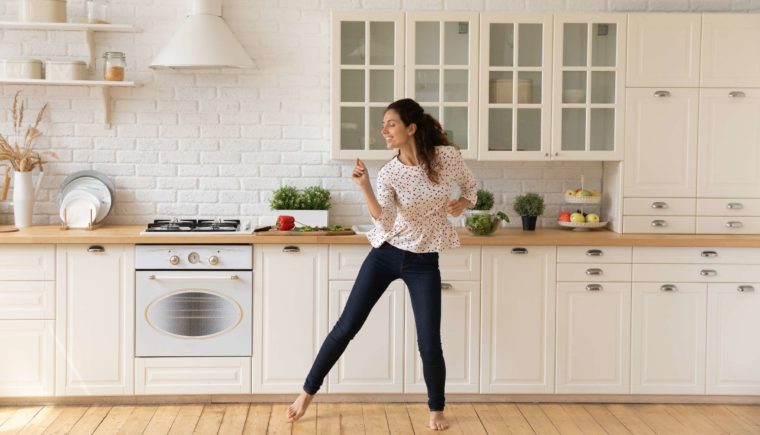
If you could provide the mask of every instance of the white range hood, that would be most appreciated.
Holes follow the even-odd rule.
[[[202,69],[231,67],[244,68],[253,67],[254,63],[230,29],[221,17],[222,7],[222,0],[187,0],[190,2],[188,16],[165,47],[153,60],[149,67],[159,69],[163,68],[180,69]]]

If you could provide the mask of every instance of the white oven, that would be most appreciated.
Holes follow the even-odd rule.
[[[135,313],[136,343],[135,356],[140,357],[176,357],[199,356],[250,357],[252,345],[252,247],[248,245],[137,245],[136,250],[136,284]]]

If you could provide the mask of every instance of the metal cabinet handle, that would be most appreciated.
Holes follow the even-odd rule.
[[[441,283],[441,290],[449,290],[453,289],[453,285],[449,283]]]
[[[725,226],[728,228],[736,229],[741,228],[743,227],[743,223],[740,221],[728,221],[730,222],[726,222]]]
[[[586,251],[586,256],[590,256],[595,257],[603,256],[603,251],[599,249],[591,249]]]
[[[660,201],[656,201],[651,204],[651,208],[654,209],[666,209],[668,208],[668,204],[665,202]]]
[[[660,287],[660,289],[661,291],[670,292],[676,291],[677,290],[677,286],[672,284],[665,284]]]
[[[665,97],[670,97],[671,95],[671,93],[669,91],[665,90],[659,90],[655,92],[654,91],[654,96],[658,98]]]
[[[511,251],[512,254],[518,254],[520,255],[529,253],[527,252],[529,251],[525,248],[520,247],[516,248],[513,248]]]
[[[207,280],[212,281],[217,280],[239,280],[240,278],[238,274],[233,274],[226,276],[222,275],[218,276],[190,275],[170,275],[164,276],[151,274],[146,277],[150,280],[172,281],[181,280]]]
[[[650,225],[653,227],[665,227],[668,225],[666,220],[653,220]]]
[[[726,208],[730,210],[738,210],[743,209],[743,205],[742,203],[734,202],[730,202],[732,203],[727,203]]]
[[[702,251],[700,255],[703,257],[708,258],[713,258],[718,256],[718,253],[715,251]]]
[[[603,275],[603,270],[599,268],[590,268],[585,271],[586,276],[587,275],[592,276],[598,276]]]
[[[750,285],[741,285],[736,289],[740,292],[754,292],[755,290],[754,286]]]
[[[716,276],[717,275],[717,271],[716,270],[708,269],[703,269],[700,271],[700,275],[704,277]]]
[[[105,252],[105,248],[103,246],[99,245],[92,245],[87,248],[87,252],[96,253],[101,253]]]
[[[300,252],[300,248],[298,246],[294,246],[290,245],[291,246],[285,246],[282,250],[282,252],[291,253],[295,253]]]
[[[732,98],[741,98],[746,97],[746,94],[742,91],[732,91],[727,95]]]
[[[603,290],[603,286],[600,284],[590,284],[586,285],[586,290],[589,291],[601,291]]]

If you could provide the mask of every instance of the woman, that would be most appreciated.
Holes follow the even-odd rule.
[[[330,370],[366,320],[372,308],[392,281],[401,278],[408,288],[413,309],[430,413],[428,425],[433,430],[445,430],[449,425],[443,414],[446,370],[440,341],[441,301],[441,279],[438,264],[438,251],[459,246],[458,235],[447,219],[447,213],[455,217],[474,205],[476,198],[476,181],[465,164],[458,149],[450,143],[439,122],[431,116],[414,100],[402,99],[390,104],[384,113],[382,133],[389,149],[398,149],[396,156],[381,168],[377,177],[377,197],[373,191],[366,166],[358,158],[351,176],[364,194],[375,227],[367,236],[373,248],[364,262],[341,315],[324,342],[306,379],[303,391],[287,411],[287,418],[294,422],[302,416]],[[458,184],[462,193],[458,199],[450,200],[453,182]]]

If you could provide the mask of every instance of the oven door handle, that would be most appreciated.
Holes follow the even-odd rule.
[[[239,280],[240,278],[237,274],[233,274],[228,276],[213,276],[183,275],[185,276],[179,275],[164,276],[156,275],[149,275],[146,277],[150,280],[163,280],[167,281],[176,280],[233,280]]]

